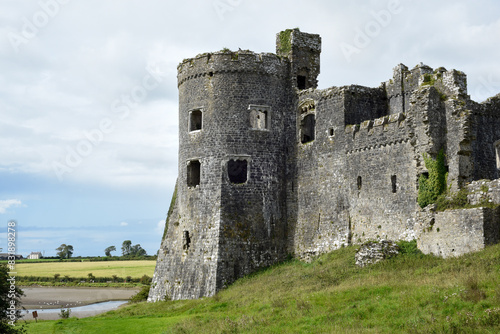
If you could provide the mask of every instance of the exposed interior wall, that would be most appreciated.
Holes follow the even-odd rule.
[[[472,150],[472,159],[474,163],[473,180],[484,179],[493,179],[500,178],[500,167],[497,162],[498,149],[496,145],[500,139],[500,94],[490,99],[473,109],[471,132],[476,139],[472,142],[471,152]]]
[[[359,124],[366,120],[372,120],[384,116],[388,114],[388,105],[387,96],[383,87],[379,88],[371,88],[360,86],[351,85],[343,88],[344,90],[344,103],[345,125],[354,124]]]

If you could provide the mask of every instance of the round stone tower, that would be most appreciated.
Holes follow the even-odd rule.
[[[260,267],[270,265],[286,256],[286,221],[285,194],[286,148],[285,131],[292,119],[290,92],[288,76],[289,64],[272,54],[257,54],[250,52],[221,52],[202,56],[183,62],[179,67],[179,124],[180,140],[178,198],[181,217],[178,236],[189,233],[191,243],[187,256],[192,252],[192,260],[208,263],[204,254],[209,250],[212,265],[216,265],[215,286],[211,287],[211,293]]]
[[[189,299],[212,295],[238,278],[283,259],[289,254],[288,239],[287,195],[290,188],[296,137],[296,115],[297,87],[293,62],[290,58],[294,50],[292,42],[292,53],[279,56],[268,53],[257,54],[249,51],[223,51],[204,54],[183,61],[178,67],[179,111],[179,160],[177,185],[160,251],[148,301],[156,301],[166,297],[174,299]],[[293,40],[294,33],[286,37]]]
[[[289,77],[289,61],[272,54],[257,54],[247,51],[204,54],[182,62],[178,68],[179,104],[179,164],[175,215],[169,219],[167,231],[160,252],[165,254],[164,261],[169,262],[168,269],[163,274],[155,273],[156,284],[166,284],[165,294],[174,299],[196,298],[213,295],[219,289],[259,267],[270,265],[286,257],[286,203],[285,184],[287,142],[285,134],[294,118]]]

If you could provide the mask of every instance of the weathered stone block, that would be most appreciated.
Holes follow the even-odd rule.
[[[378,241],[372,241],[362,244],[360,248],[357,252],[355,256],[356,265],[363,267],[368,265],[373,264],[392,257],[398,255],[399,251],[399,247],[393,241],[385,240]]]

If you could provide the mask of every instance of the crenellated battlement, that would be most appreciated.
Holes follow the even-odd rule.
[[[346,154],[354,153],[408,142],[410,138],[409,134],[411,130],[410,126],[405,122],[406,118],[406,114],[401,113],[385,116],[371,120],[364,121],[360,124],[349,125],[345,125],[344,132],[346,135]]]
[[[210,77],[222,73],[242,72],[249,73],[253,73],[265,75],[272,75],[280,77],[287,77],[289,68],[289,62],[287,58],[280,57],[271,53],[256,53],[249,51],[224,51],[202,54],[195,57],[183,60],[177,67],[178,73],[178,87],[187,80],[202,77]]]

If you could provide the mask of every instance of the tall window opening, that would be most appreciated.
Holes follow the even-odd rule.
[[[392,175],[391,177],[392,193],[396,193],[397,191],[397,179],[396,175]]]
[[[302,75],[298,75],[297,78],[297,88],[300,90],[306,89],[306,76]]]
[[[357,189],[360,190],[361,190],[362,186],[362,178],[363,177],[359,176],[357,178]]]
[[[310,114],[305,116],[302,120],[301,125],[301,143],[305,143],[313,141],[315,138],[315,116],[314,114]]]
[[[199,160],[192,160],[194,161],[189,161],[187,167],[187,183],[188,187],[195,187],[199,185],[200,184],[201,174],[201,164]]]
[[[183,231],[183,248],[184,250],[188,250],[189,249],[191,240],[189,235],[189,231]]]
[[[234,160],[232,159],[228,161],[227,169],[228,171],[228,176],[231,183],[237,184],[241,184],[246,182],[247,180],[247,176],[248,162],[245,160]]]
[[[189,130],[190,132],[200,130],[202,129],[202,112],[200,109],[196,109],[189,112]]]

